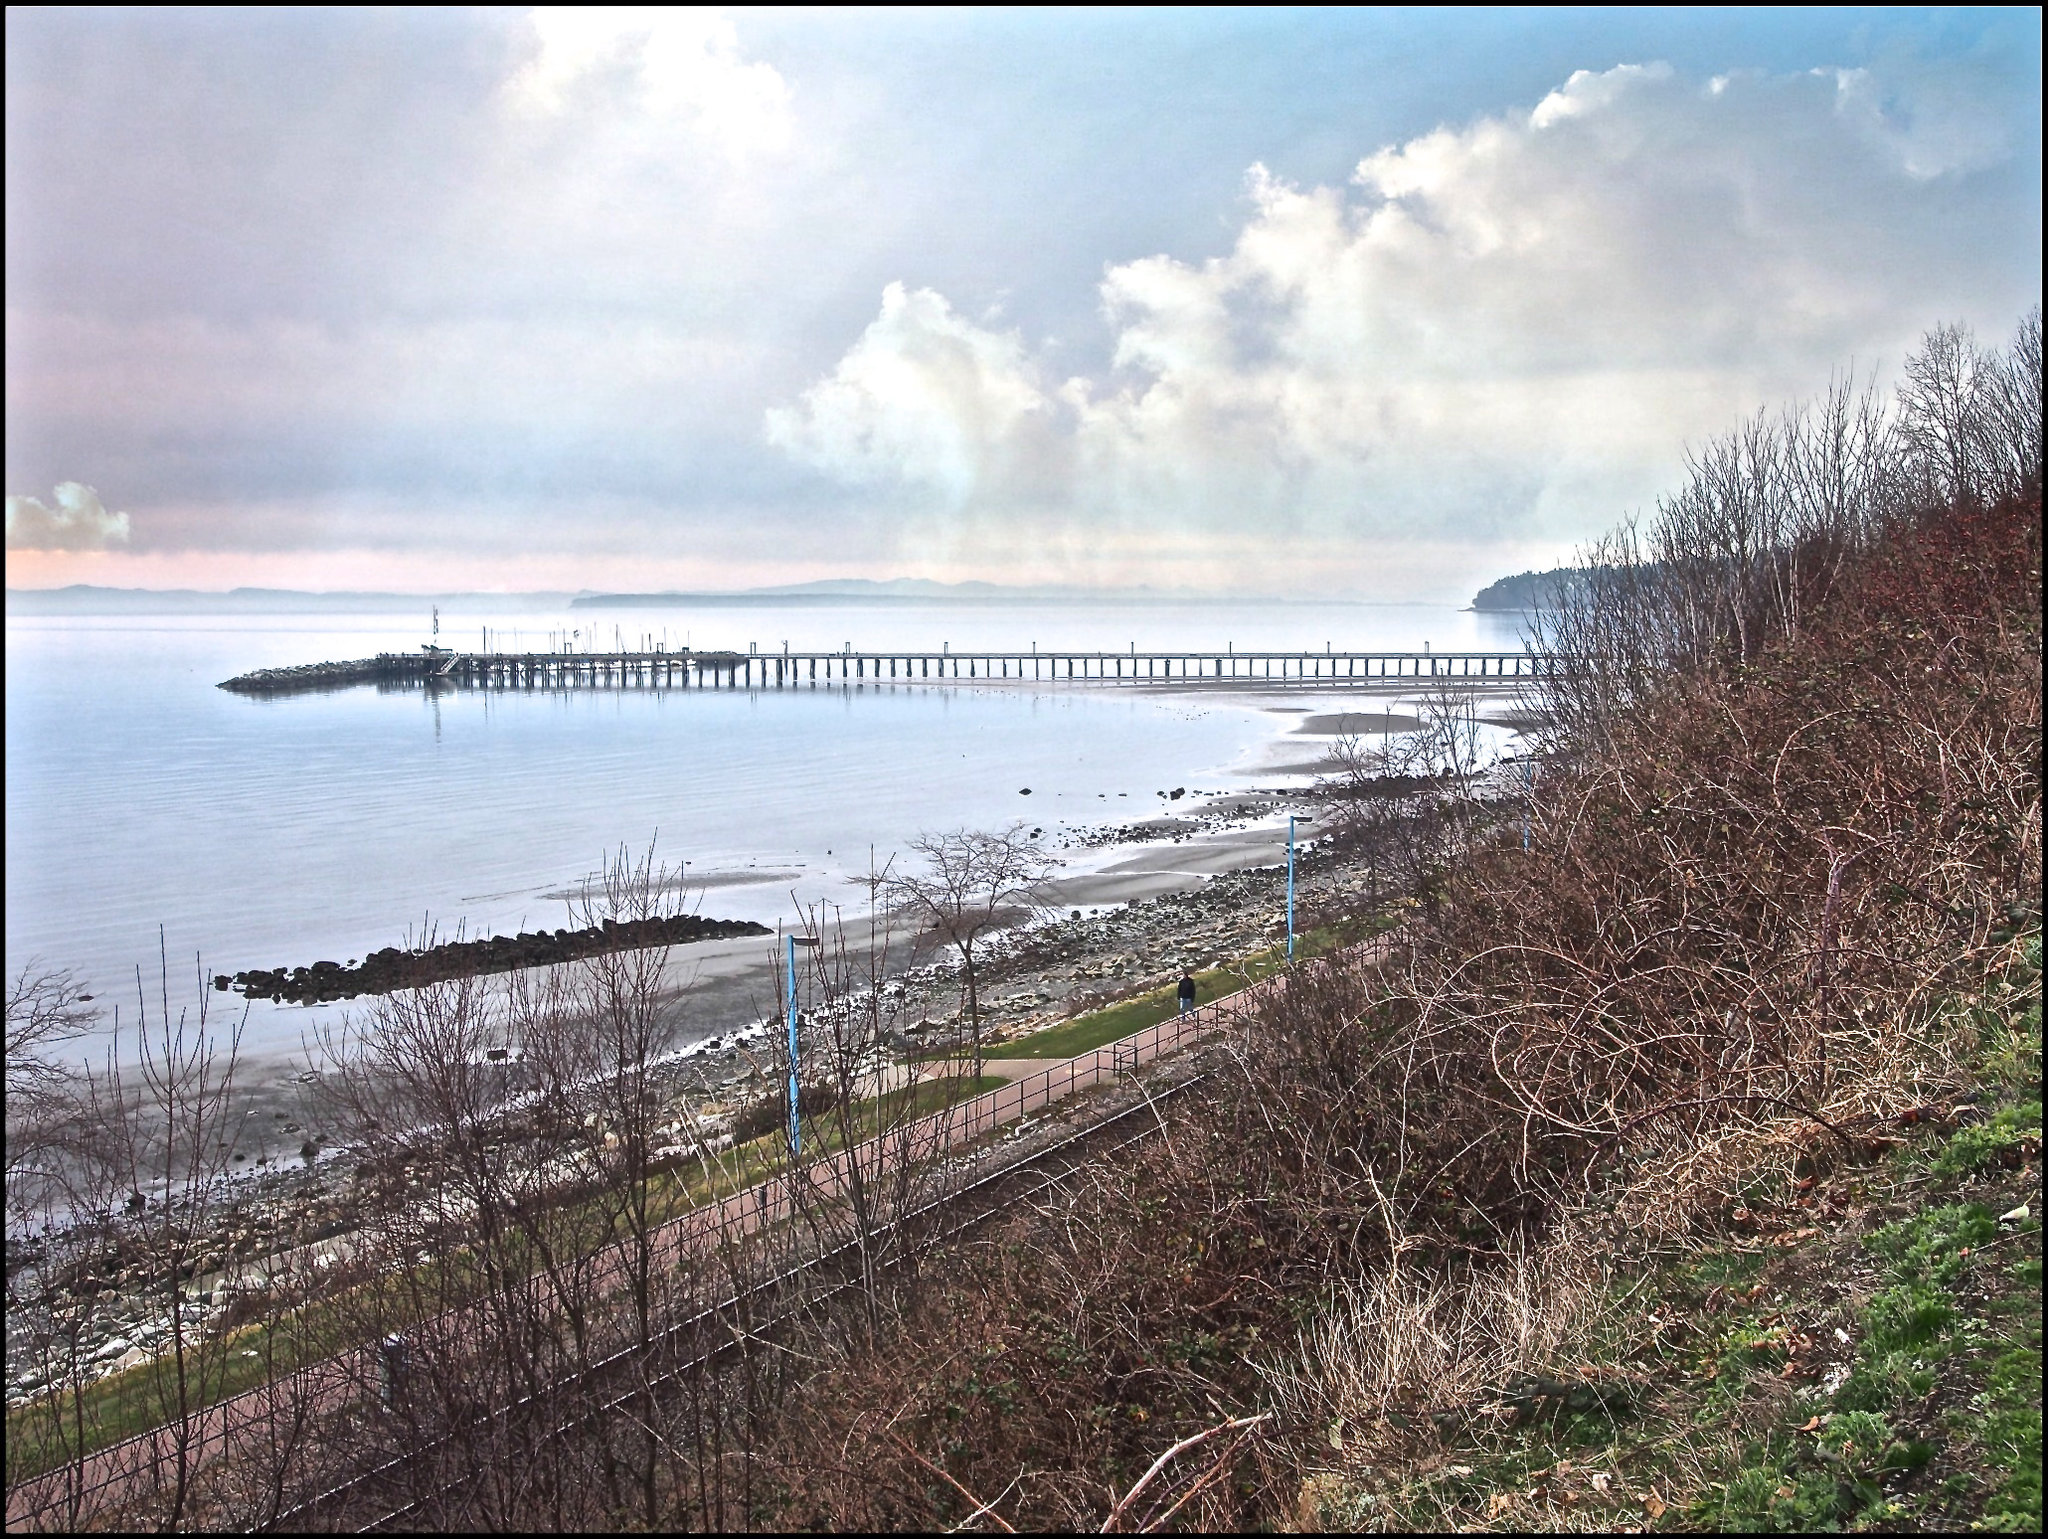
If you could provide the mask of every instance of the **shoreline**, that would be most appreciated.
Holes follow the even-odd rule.
[[[1156,793],[1158,804],[1082,819],[1061,829],[1065,863],[1049,881],[1039,917],[994,937],[981,969],[984,1047],[999,1061],[1006,1044],[1217,965],[1260,952],[1283,936],[1288,816],[1306,820],[1296,852],[1299,929],[1312,929],[1322,911],[1359,908],[1369,900],[1364,867],[1325,855],[1317,842],[1329,754],[1303,761],[1304,748],[1334,744],[1339,737],[1413,731],[1418,719],[1392,708],[1351,712],[1326,691],[1322,710],[1252,696],[1244,702],[1268,716],[1268,729],[1232,766],[1202,774],[1254,781],[1241,789],[1176,788]],[[240,1200],[208,1250],[221,1264],[202,1268],[193,1288],[216,1313],[279,1258],[310,1245],[330,1260],[346,1251],[370,1170],[361,1154],[338,1143],[323,1107],[315,1021],[297,1053],[250,1054],[241,1063],[229,1120],[239,1128],[227,1159]],[[680,1019],[655,1076],[662,1105],[675,1124],[718,1127],[773,1091],[782,958],[776,938],[761,934],[709,937],[669,950],[661,999]],[[923,1002],[894,1034],[895,1052],[917,1056],[960,1030],[957,972],[945,951],[885,925],[891,997]],[[108,1372],[136,1362],[152,1318],[140,1299],[124,1299],[96,1325],[94,1355],[122,1342],[125,1351],[99,1360]],[[719,873],[697,890],[791,875],[784,867],[760,873]],[[1510,731],[1512,700],[1489,704],[1481,718]],[[865,932],[864,915],[842,913],[848,932]],[[10,1368],[9,1402],[27,1395]]]
[[[1002,1045],[1204,967],[1262,949],[1276,939],[1283,873],[1261,859],[1285,848],[1282,828],[1198,829],[1193,817],[1152,820],[1145,833],[1169,836],[1148,846],[1112,845],[1109,865],[1055,884],[1066,915],[1009,932],[990,952],[983,978],[984,1044],[999,1058]],[[239,1125],[230,1163],[241,1199],[223,1213],[188,1289],[208,1315],[227,1310],[239,1289],[257,1285],[275,1260],[308,1249],[332,1260],[348,1250],[363,1156],[333,1141],[322,1123],[319,1067],[301,1060],[241,1065],[229,1120]],[[664,1107],[714,1125],[771,1091],[777,954],[756,936],[694,943],[667,961],[674,987],[666,994],[712,1034],[677,1046],[659,1061],[658,1084]],[[154,1313],[141,1299],[121,1298],[97,1315],[84,1355],[109,1374],[146,1360]],[[955,975],[945,956],[907,946],[891,977],[947,1003]],[[1357,884],[1355,874],[1308,853],[1298,876],[1305,915]],[[1243,794],[1277,810],[1313,799],[1307,790]],[[9,1404],[34,1397],[15,1363],[9,1362]],[[926,1031],[957,1029],[957,999],[952,1010],[933,1010]]]
[[[1201,715],[1217,707],[1253,721],[1234,756],[1192,763],[1187,775],[1203,787],[1187,802],[1156,801],[1143,791],[1046,795],[1012,801],[1012,817],[1043,816],[1048,851],[1070,863],[1058,880],[1083,907],[1156,895],[1260,858],[1256,851],[1206,861],[1199,869],[1151,856],[1156,871],[1128,863],[1149,843],[1172,849],[1193,830],[1181,823],[1157,821],[1162,814],[1185,819],[1200,808],[1203,829],[1242,828],[1247,817],[1218,818],[1229,809],[1273,809],[1338,767],[1327,752],[1338,729],[1403,730],[1414,721],[1398,695],[1341,688],[1267,690],[1248,680],[1176,681],[1132,687],[1154,701],[1184,700]],[[851,863],[807,846],[778,848],[736,823],[735,838],[681,884],[708,917],[735,922],[789,923],[793,905],[857,896]],[[444,934],[470,927],[470,934],[505,942],[564,923],[555,904],[574,894],[576,880],[559,867],[506,872],[458,902],[441,901],[427,916]],[[237,948],[206,946],[210,957],[225,954],[234,966],[206,968],[209,975],[289,975],[323,957],[341,959],[415,949],[410,925],[404,936],[355,921],[338,931],[308,922],[301,942]],[[246,1025],[247,1062],[287,1070],[300,1059],[307,1036],[340,1024],[339,999],[273,1004],[271,989],[256,1003]],[[703,1036],[726,1028],[765,990],[736,983],[722,943],[698,942],[690,947],[714,988]],[[1062,697],[1075,688],[1065,683],[980,679],[975,690]],[[110,1045],[105,1022],[80,1044],[81,1055],[97,1059]],[[888,688],[959,688],[955,681],[898,681]],[[1265,861],[1281,858],[1269,839]],[[1128,852],[1111,860],[1111,844]],[[738,964],[742,974],[764,969]]]

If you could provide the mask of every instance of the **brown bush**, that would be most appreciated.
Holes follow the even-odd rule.
[[[1609,751],[1550,776],[1531,842],[1480,846],[1434,890],[1405,955],[1381,964],[1353,954],[1304,965],[1155,1140],[968,1245],[870,1351],[834,1355],[791,1379],[756,1448],[774,1494],[763,1521],[833,1527],[937,1527],[965,1521],[1068,1528],[1161,1521],[1212,1528],[1283,1523],[1327,1426],[1304,1424],[1346,1374],[1371,1376],[1376,1458],[1431,1439],[1429,1414],[1502,1373],[1537,1367],[1598,1300],[1598,1274],[1557,1269],[1628,1228],[1683,1222],[1764,1162],[1852,1151],[1889,1115],[1958,1074],[1942,1013],[2030,913],[2039,885],[2039,512],[2035,499],[1924,520],[1844,570],[1800,637],[1741,667],[1673,677],[1618,726]],[[1207,1430],[1125,1508],[1116,1505],[1156,1459]],[[1286,1419],[1240,1425],[1269,1406]]]
[[[1513,846],[1479,852],[1448,881],[1405,976],[1375,1012],[1387,1034],[1371,1078],[1404,1118],[1389,1155],[1405,1195],[1440,1228],[1510,1222],[1641,1146],[1700,1138],[1728,1118],[1790,1118],[1837,1144],[1948,1073],[1934,1017],[1944,994],[1982,973],[1986,953],[2034,901],[2040,885],[2040,523],[2038,498],[1923,518],[1847,574],[1802,636],[1745,667],[1676,676],[1615,725],[1606,750],[1552,777],[1527,853]]]

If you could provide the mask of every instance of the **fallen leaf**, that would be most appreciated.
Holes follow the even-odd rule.
[[[1790,1499],[1796,1495],[1796,1488],[1790,1485],[1782,1485],[1776,1489],[1776,1496],[1780,1499]]]
[[[1821,1419],[1819,1415],[1815,1415],[1799,1428],[1799,1432],[1813,1432],[1821,1426]]]
[[[1661,1517],[1666,1510],[1666,1506],[1655,1492],[1651,1491],[1641,1498],[1642,1504],[1647,1514],[1653,1521]]]
[[[1452,1465],[1447,1468],[1446,1473],[1454,1477],[1470,1477],[1474,1472],[1472,1467],[1463,1465]]]
[[[1612,1477],[1607,1472],[1596,1472],[1590,1476],[1590,1481],[1595,1491],[1604,1494],[1610,1486]]]
[[[1505,1493],[1495,1493],[1490,1497],[1488,1508],[1489,1516],[1496,1516],[1505,1511],[1511,1504],[1511,1497]]]

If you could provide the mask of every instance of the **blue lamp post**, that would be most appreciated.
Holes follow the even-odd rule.
[[[1289,820],[1287,866],[1286,955],[1288,960],[1293,960],[1296,944],[1295,921],[1296,822],[1306,823],[1314,820],[1310,816],[1290,815]]]
[[[788,1088],[788,1123],[789,1145],[792,1162],[800,1155],[799,1100],[799,1019],[797,985],[796,954],[798,946],[815,947],[819,943],[814,937],[799,937],[793,933],[788,936],[787,1021],[789,1067]]]

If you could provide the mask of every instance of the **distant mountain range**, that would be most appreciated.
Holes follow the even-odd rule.
[[[1145,585],[1109,589],[1072,585],[1007,585],[983,581],[943,582],[922,578],[873,579],[843,578],[734,590],[643,593],[551,592],[507,593],[459,592],[416,594],[364,591],[324,592],[248,587],[224,591],[132,589],[79,584],[55,589],[6,589],[6,612],[11,615],[61,614],[302,613],[389,613],[422,615],[433,606],[470,612],[557,611],[566,608],[658,608],[688,605],[741,605],[763,603],[912,603],[925,601],[1187,603],[1220,601],[1282,604],[1346,602],[1326,596],[1306,596],[1300,599],[1210,593]],[[1484,592],[1475,607],[1519,607],[1487,603],[1498,583]]]
[[[752,601],[761,599],[910,601],[929,600],[1033,601],[1060,600],[1175,601],[1206,597],[1189,592],[1143,586],[1107,589],[1062,585],[1015,586],[979,581],[949,583],[920,578],[885,579],[834,579],[721,592],[678,592],[582,595],[572,600],[572,607],[659,607],[687,603]]]
[[[124,589],[82,584],[53,589],[5,590],[8,614],[170,614],[191,612],[424,613],[434,606],[559,609],[573,597],[568,593],[488,594],[475,593],[407,594],[368,592],[314,592],[246,587],[225,591]]]

